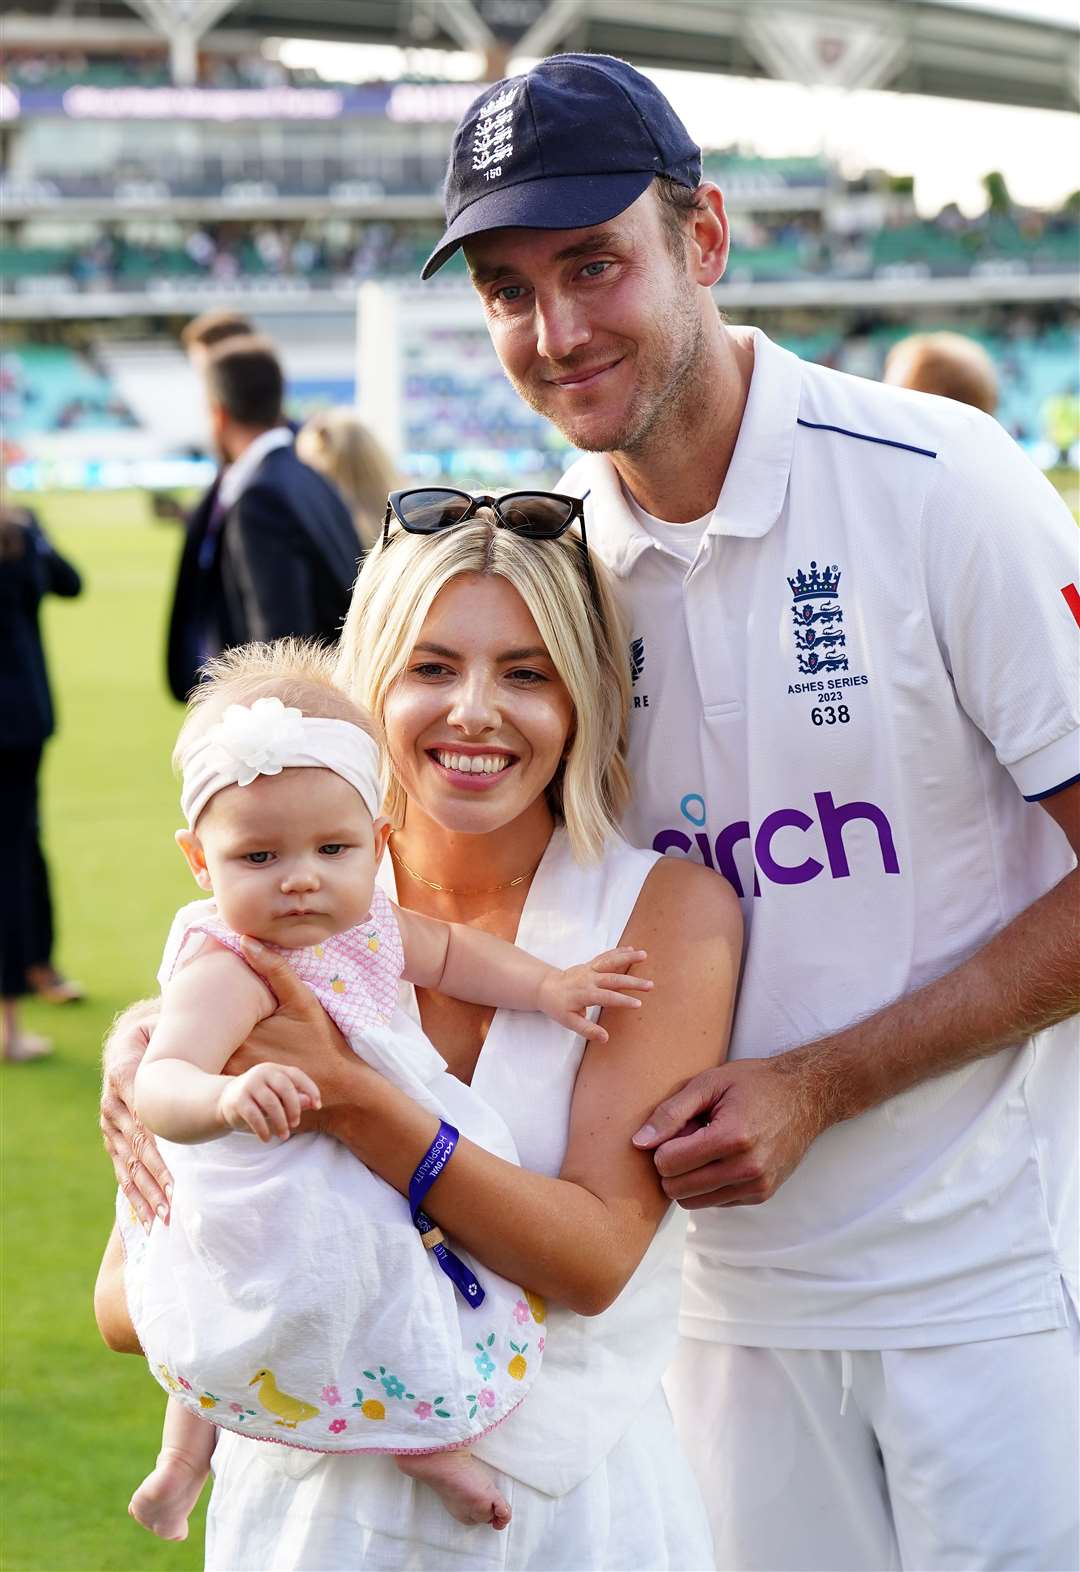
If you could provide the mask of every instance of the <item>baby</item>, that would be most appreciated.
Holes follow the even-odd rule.
[[[323,653],[292,642],[229,652],[195,693],[176,748],[187,827],[175,837],[200,888],[214,897],[182,909],[173,924],[161,970],[161,1013],[134,1085],[137,1115],[160,1139],[175,1182],[169,1228],[157,1221],[147,1236],[118,1196],[128,1307],[153,1374],[170,1393],[158,1465],[131,1498],[130,1514],[164,1539],[181,1539],[208,1472],[216,1425],[316,1452],[392,1452],[401,1469],[432,1487],[459,1521],[506,1527],[510,1508],[469,1445],[515,1408],[534,1378],[544,1346],[544,1301],[453,1252],[419,1204],[449,1157],[459,1132],[516,1162],[510,1133],[491,1107],[451,1075],[421,1032],[397,1006],[399,980],[495,1007],[541,1011],[590,1040],[607,1036],[585,1013],[592,1006],[635,1005],[649,982],[622,974],[645,953],[622,949],[563,972],[486,933],[397,908],[374,884],[391,826],[380,814],[380,756],[368,718],[333,685]],[[277,1002],[241,955],[240,934],[285,952],[357,1053],[444,1121],[405,1200],[331,1138],[295,1132],[304,1111],[320,1107],[320,1087],[301,1069],[267,1062],[232,1077],[222,1067]]]

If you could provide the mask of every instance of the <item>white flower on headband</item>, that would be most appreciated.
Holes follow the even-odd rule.
[[[304,739],[302,711],[297,708],[286,707],[278,697],[262,697],[249,706],[234,704],[227,708],[221,721],[207,733],[207,738],[221,750],[237,773],[237,785],[250,785],[260,774],[271,776],[281,773],[284,759],[302,750]]]

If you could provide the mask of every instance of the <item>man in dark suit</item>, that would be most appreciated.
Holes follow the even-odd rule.
[[[174,697],[182,702],[196,682],[198,667],[211,651],[208,641],[212,618],[210,602],[215,586],[216,547],[212,541],[207,545],[207,534],[215,512],[217,493],[224,471],[220,469],[211,485],[186,518],[178,509],[176,516],[185,524],[185,540],[179,563],[170,616],[167,647],[167,671],[169,687]],[[181,333],[181,343],[192,369],[202,377],[210,354],[226,340],[251,336],[256,332],[250,320],[232,311],[206,311],[188,323]]]
[[[205,580],[202,658],[235,645],[293,635],[335,640],[345,615],[360,553],[359,541],[348,507],[331,483],[295,456],[292,431],[281,416],[284,387],[281,367],[268,340],[253,337],[228,339],[207,356],[205,372],[212,434],[225,468],[200,542],[200,564]]]

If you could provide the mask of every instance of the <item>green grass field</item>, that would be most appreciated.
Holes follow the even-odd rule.
[[[0,1541],[0,1565],[12,1572],[125,1572],[129,1569],[192,1568],[201,1565],[201,1513],[185,1546],[164,1546],[127,1519],[125,1502],[155,1455],[162,1408],[161,1394],[139,1360],[110,1354],[99,1341],[90,1309],[93,1280],[112,1216],[113,1182],[97,1131],[98,1045],[111,1018],[124,1004],[150,991],[171,913],[195,892],[171,839],[180,817],[168,759],[182,712],[166,695],[163,673],[164,620],[179,542],[176,529],[154,522],[141,494],[56,494],[35,505],[57,544],[83,571],[86,587],[80,601],[49,601],[44,620],[61,728],[46,753],[45,823],[60,925],[59,962],[90,990],[87,1004],[61,1008],[27,1007],[28,1026],[55,1039],[52,1060],[0,1070],[5,1161],[2,1308],[4,1373],[2,1414],[6,1489]],[[1076,477],[1061,476],[1061,489],[1076,512]]]
[[[84,572],[85,594],[78,601],[49,600],[44,625],[61,725],[45,756],[45,824],[60,931],[58,961],[90,991],[85,1005],[26,1008],[28,1027],[53,1037],[56,1052],[47,1062],[3,1068],[4,1220],[2,1281],[4,1506],[0,1535],[0,1565],[14,1572],[108,1569],[194,1568],[201,1565],[201,1514],[184,1546],[164,1546],[125,1516],[128,1496],[156,1454],[162,1398],[141,1360],[111,1354],[100,1341],[92,1318],[92,1285],[111,1217],[114,1187],[96,1125],[100,1042],[111,1017],[125,1003],[150,991],[171,912],[194,891],[171,837],[180,817],[168,760],[182,710],[167,697],[163,675],[163,625],[179,541],[176,529],[152,522],[145,499],[139,494],[56,495],[34,504],[57,545]]]

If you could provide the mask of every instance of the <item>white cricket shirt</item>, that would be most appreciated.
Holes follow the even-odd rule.
[[[690,568],[635,520],[610,459],[594,454],[577,461],[558,489],[588,497],[588,540],[619,577],[631,616],[633,806],[625,827],[634,843],[707,863],[730,879],[743,900],[748,945],[730,1055],[766,1057],[849,1025],[959,964],[1074,866],[1067,839],[1035,800],[1080,776],[1080,630],[1062,589],[1077,579],[1079,534],[1060,498],[994,420],[969,408],[805,364],[755,333],[755,369],[737,446],[713,515]],[[1010,1335],[1064,1324],[1063,1277],[1076,1297],[1077,1022],[1068,1022],[829,1129],[767,1204],[692,1213],[682,1327],[694,1336],[753,1345],[857,1349],[929,1345]]]

